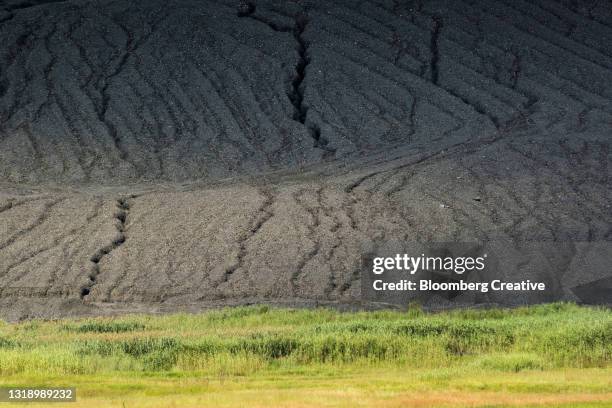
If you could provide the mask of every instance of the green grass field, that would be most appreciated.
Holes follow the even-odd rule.
[[[569,304],[551,304],[516,309],[466,310],[429,314],[413,308],[407,312],[388,311],[345,313],[325,309],[309,310],[272,309],[265,306],[219,310],[196,315],[132,316],[78,320],[32,321],[16,324],[0,323],[0,386],[73,386],[77,388],[78,402],[52,406],[177,407],[227,406],[284,407],[423,406],[481,407],[524,406],[595,407],[612,406],[612,313],[610,309],[581,307]]]

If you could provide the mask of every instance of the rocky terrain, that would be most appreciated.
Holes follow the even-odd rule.
[[[608,1],[525,0],[395,1],[375,0],[301,1],[177,0],[137,2],[125,0],[15,1],[0,2],[0,318],[12,319],[130,312],[184,310],[258,302],[302,306],[368,307],[360,296],[361,255],[390,240],[447,242],[500,241],[519,248],[523,241],[612,243],[612,85],[612,3]],[[612,288],[610,271],[574,273],[564,245],[552,257],[568,258],[557,272],[533,277],[548,282],[553,291],[543,298],[528,294],[447,297],[435,295],[422,300],[426,306],[489,304],[511,305],[553,300],[601,303]],[[514,267],[518,271],[534,259]]]

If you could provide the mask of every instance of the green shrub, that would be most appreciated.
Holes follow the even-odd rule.
[[[525,370],[542,370],[547,366],[542,357],[532,354],[494,354],[496,355],[485,356],[477,361],[477,365],[482,368],[511,372],[519,372]]]
[[[65,325],[64,330],[80,333],[117,333],[138,331],[142,331],[146,329],[146,326],[140,323],[134,322],[97,322],[93,321],[76,326]]]
[[[15,341],[11,339],[3,337],[0,337],[0,349],[9,349],[14,348],[18,346],[18,343]]]

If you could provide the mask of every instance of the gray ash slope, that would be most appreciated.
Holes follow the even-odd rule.
[[[525,240],[562,241],[612,241],[611,173],[612,99],[612,2],[528,1],[201,1],[131,2],[122,1],[0,2],[0,182],[3,187],[0,197],[0,312],[7,318],[183,309],[263,301],[286,304],[352,304],[359,300],[359,264],[361,252],[386,240],[449,241],[501,240],[517,246]],[[435,294],[423,302],[431,306],[483,303],[514,304],[560,299],[589,302],[609,277],[573,272],[566,261],[557,274],[528,277],[546,281],[555,290],[548,297],[461,294],[450,299]]]

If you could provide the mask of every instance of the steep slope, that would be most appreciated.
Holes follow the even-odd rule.
[[[577,128],[591,121],[607,121],[612,111],[610,80],[612,29],[599,19],[586,17],[552,1],[535,5],[525,2],[403,2],[351,1],[329,2],[208,2],[175,0],[168,2],[101,2],[81,1],[47,2],[27,8],[28,3],[6,3],[7,17],[0,27],[5,44],[0,50],[0,130],[1,134],[0,175],[5,182],[39,182],[118,183],[148,180],[210,180],[240,174],[303,166],[332,158],[340,159],[418,142],[441,143],[450,138],[465,140],[516,126],[528,119],[549,127],[561,118],[573,117]]]
[[[248,1],[242,0],[141,2],[72,0],[60,2],[0,2],[0,149],[0,315],[10,318],[186,309],[254,302],[374,307],[360,296],[361,256],[388,242],[502,242],[513,251],[530,241],[555,243],[545,257],[526,258],[498,269],[496,277],[544,280],[551,289],[544,295],[491,293],[480,296],[467,293],[435,294],[418,299],[430,307],[477,304],[519,304],[557,299],[601,303],[609,276],[593,267],[585,274],[572,241],[612,244],[611,136],[612,132],[612,2],[476,0],[446,1]],[[528,272],[555,258],[556,271]]]

